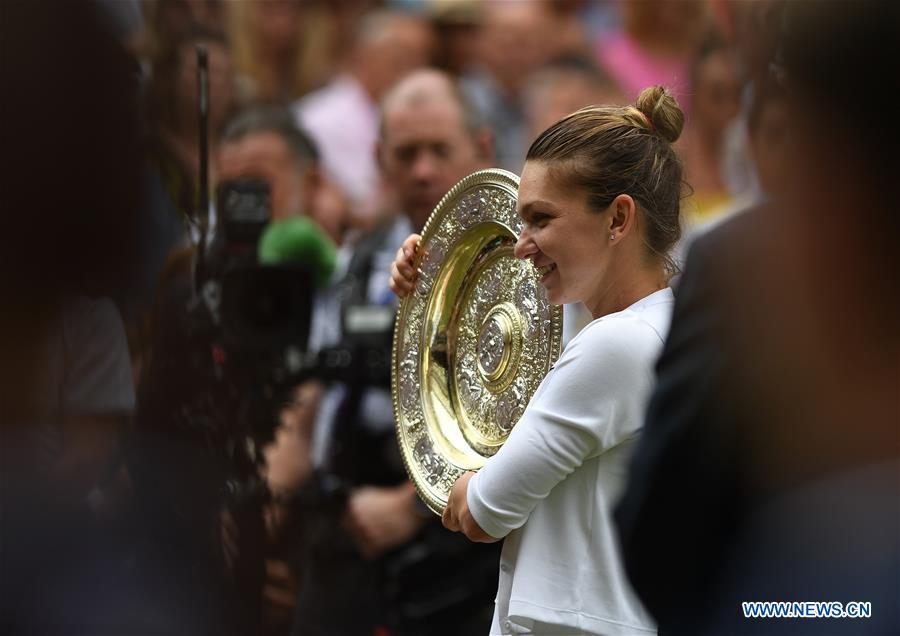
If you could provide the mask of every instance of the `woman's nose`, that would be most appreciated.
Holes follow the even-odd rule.
[[[533,241],[528,234],[527,230],[523,229],[514,247],[514,255],[520,259],[527,259],[533,254],[537,252],[537,248]]]

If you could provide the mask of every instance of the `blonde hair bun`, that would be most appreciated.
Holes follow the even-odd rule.
[[[652,86],[642,90],[635,103],[635,107],[646,116],[654,131],[670,143],[674,143],[680,137],[684,124],[684,113],[671,93],[664,86]]]

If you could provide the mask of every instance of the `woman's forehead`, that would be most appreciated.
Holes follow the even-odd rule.
[[[519,188],[519,203],[524,206],[533,200],[540,199],[550,202],[557,201],[567,201],[578,197],[580,189],[568,184],[561,176],[558,170],[553,170],[546,162],[527,162],[523,170]]]

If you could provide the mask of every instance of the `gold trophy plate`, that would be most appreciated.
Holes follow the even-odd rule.
[[[415,262],[418,273],[414,290],[401,302],[395,325],[392,366],[392,394],[398,440],[407,470],[423,501],[436,513],[441,515],[454,482],[466,471],[479,469],[504,443],[544,376],[561,351],[562,307],[550,304],[532,261],[516,259],[512,251],[523,224],[516,210],[518,179],[513,173],[493,169],[475,172],[456,184],[441,200],[425,225]]]

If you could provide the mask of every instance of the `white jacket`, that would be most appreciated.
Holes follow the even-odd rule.
[[[492,634],[528,633],[531,627],[554,625],[592,634],[628,635],[656,633],[654,623],[631,589],[623,570],[611,512],[624,486],[628,460],[641,427],[654,378],[653,368],[668,330],[674,298],[669,288],[653,293],[624,310],[593,321],[570,342],[552,370],[548,373],[501,450],[469,481],[467,499],[471,513],[482,529],[495,538],[505,537]]]

